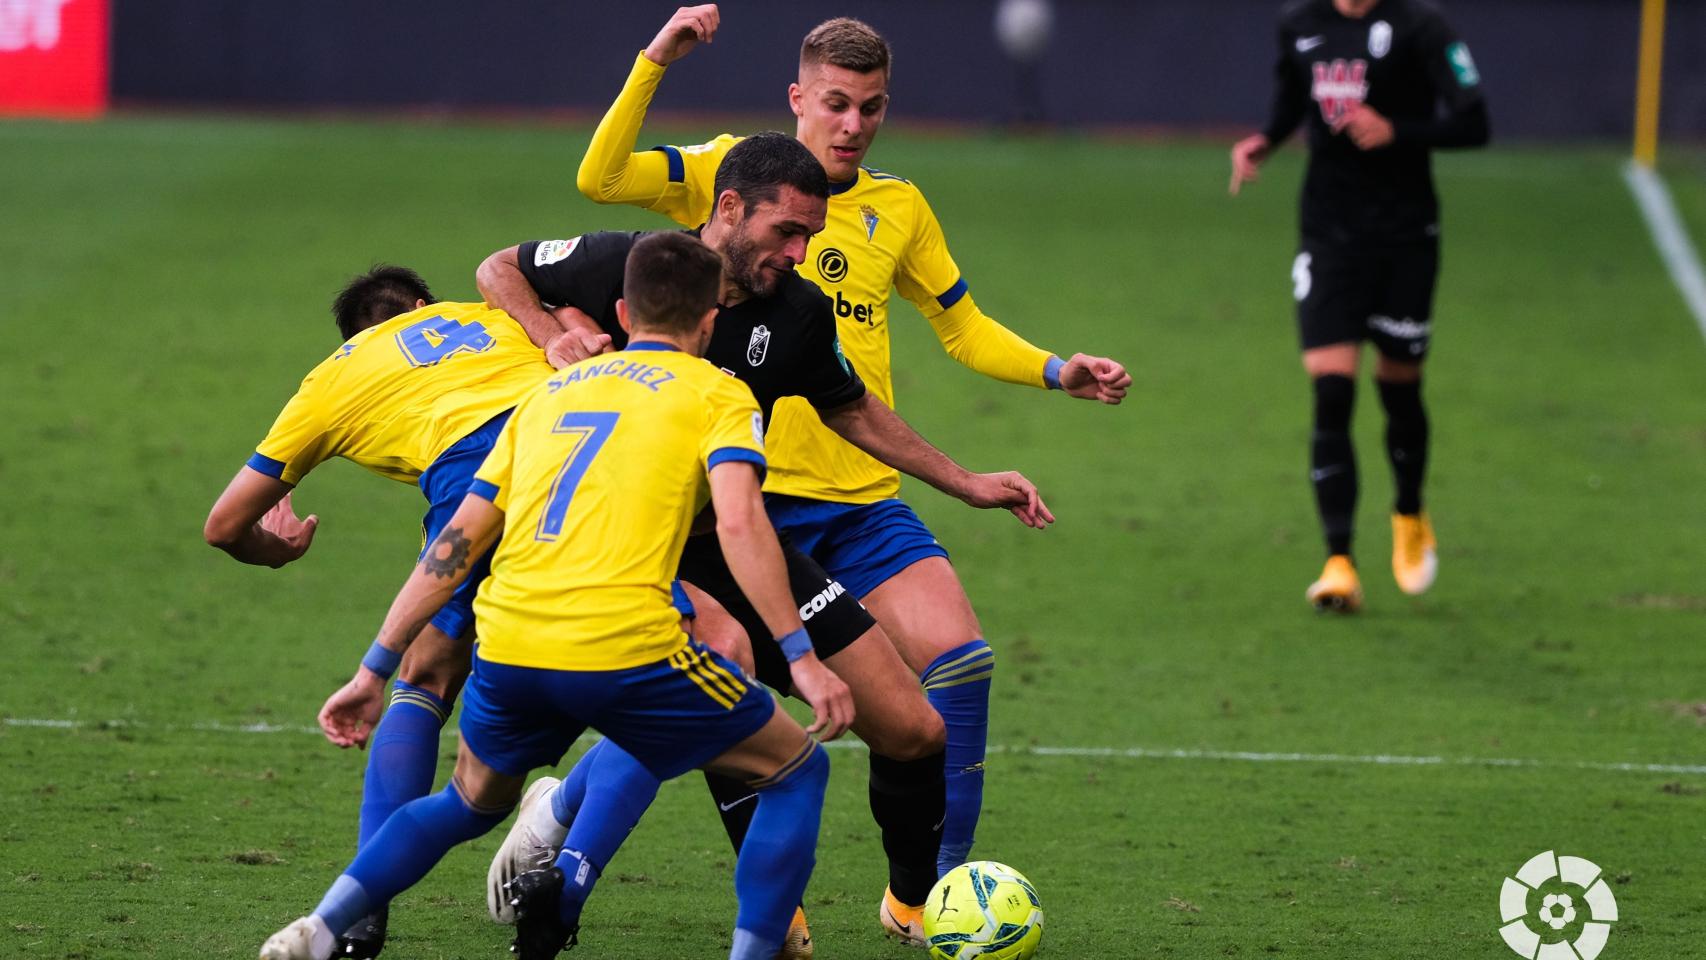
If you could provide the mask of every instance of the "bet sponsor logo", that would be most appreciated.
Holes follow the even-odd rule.
[[[848,271],[848,260],[841,250],[834,247],[827,247],[819,253],[816,263],[817,269],[822,278],[829,283],[839,283],[846,278]]]

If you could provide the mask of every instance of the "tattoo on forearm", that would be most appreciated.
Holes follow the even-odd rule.
[[[447,527],[433,543],[421,561],[423,568],[437,578],[452,578],[468,564],[471,542],[458,527]]]

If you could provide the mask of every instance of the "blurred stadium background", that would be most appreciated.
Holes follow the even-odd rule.
[[[1657,0],[1461,0],[1444,8],[1476,53],[1494,118],[1492,150],[1436,157],[1447,239],[1430,394],[1438,439],[1429,495],[1443,539],[1440,586],[1412,601],[1384,581],[1386,479],[1370,390],[1358,420],[1369,611],[1358,619],[1318,619],[1300,599],[1320,557],[1302,461],[1308,410],[1288,301],[1301,149],[1293,142],[1245,197],[1226,199],[1226,147],[1266,111],[1274,0],[1055,0],[1048,42],[1025,64],[996,42],[994,2],[734,2],[715,44],[671,68],[641,142],[694,143],[726,130],[791,129],[783,98],[804,30],[834,14],[864,17],[895,44],[894,107],[869,159],[922,185],[983,308],[1047,348],[1110,353],[1137,375],[1125,408],[1099,411],[984,381],[953,366],[904,302],[893,314],[898,396],[908,418],[968,465],[1026,470],[1062,518],[1045,536],[908,489],[956,559],[1000,659],[981,855],[1010,861],[1037,881],[1050,915],[1043,956],[1499,957],[1499,883],[1533,855],[1552,848],[1602,864],[1622,910],[1604,957],[1685,957],[1706,937],[1706,763],[1700,744],[1706,713],[1706,348],[1623,179],[1636,119],[1642,8]],[[573,175],[593,122],[674,4],[0,0],[0,331],[0,652],[0,958],[241,956],[313,902],[350,850],[362,757],[330,749],[309,728],[321,699],[346,677],[416,550],[417,499],[343,466],[315,473],[297,503],[325,520],[311,556],[280,572],[241,568],[199,542],[204,512],[306,370],[335,346],[326,304],[341,281],[379,259],[416,265],[446,298],[469,298],[481,257],[522,239],[665,224],[640,211],[596,207],[574,193]],[[581,952],[609,957],[712,956],[727,948],[730,856],[697,782],[668,787],[590,909]],[[874,933],[882,859],[863,799],[864,762],[840,749],[810,907],[822,957],[902,957]],[[1660,165],[1684,229],[1706,237],[1706,2],[1671,0],[1664,33]],[[460,852],[399,904],[390,956],[497,957],[507,940],[485,923],[480,882],[495,836]]]

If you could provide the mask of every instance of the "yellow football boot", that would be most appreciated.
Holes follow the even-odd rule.
[[[1306,599],[1318,610],[1329,610],[1342,613],[1356,612],[1362,605],[1363,595],[1356,569],[1348,555],[1339,554],[1329,557],[1320,577],[1306,590]]]
[[[884,897],[879,909],[879,919],[887,936],[897,939],[907,946],[923,947],[927,944],[923,927],[923,905],[913,906],[902,904],[889,889],[885,889]]]
[[[814,950],[811,935],[803,909],[797,907],[782,948],[777,955],[777,960],[813,960]]]
[[[1392,514],[1393,550],[1392,566],[1395,579],[1402,592],[1411,595],[1418,595],[1427,591],[1435,581],[1437,570],[1436,542],[1427,514],[1414,515]]]

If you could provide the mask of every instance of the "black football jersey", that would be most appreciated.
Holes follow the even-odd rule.
[[[750,298],[732,307],[720,307],[705,359],[749,385],[767,422],[777,398],[799,395],[820,410],[843,406],[862,397],[867,389],[841,351],[832,304],[812,283],[789,272],[770,296]],[[645,233],[599,232],[568,240],[532,241],[518,246],[518,265],[543,303],[552,306],[573,306],[592,317],[620,350],[628,342],[614,309],[621,297],[627,253]]]
[[[1478,70],[1468,48],[1426,0],[1381,0],[1362,18],[1341,15],[1331,0],[1298,0],[1285,7],[1280,20],[1275,99],[1265,135],[1276,145],[1302,123],[1307,123],[1310,157],[1301,199],[1300,228],[1305,239],[1333,245],[1391,244],[1421,241],[1437,236],[1438,207],[1431,176],[1430,149],[1438,147],[1474,146],[1486,142],[1488,126]],[[1356,103],[1365,103],[1394,123],[1394,143],[1369,152],[1359,149],[1346,133],[1333,133],[1332,124]]]

